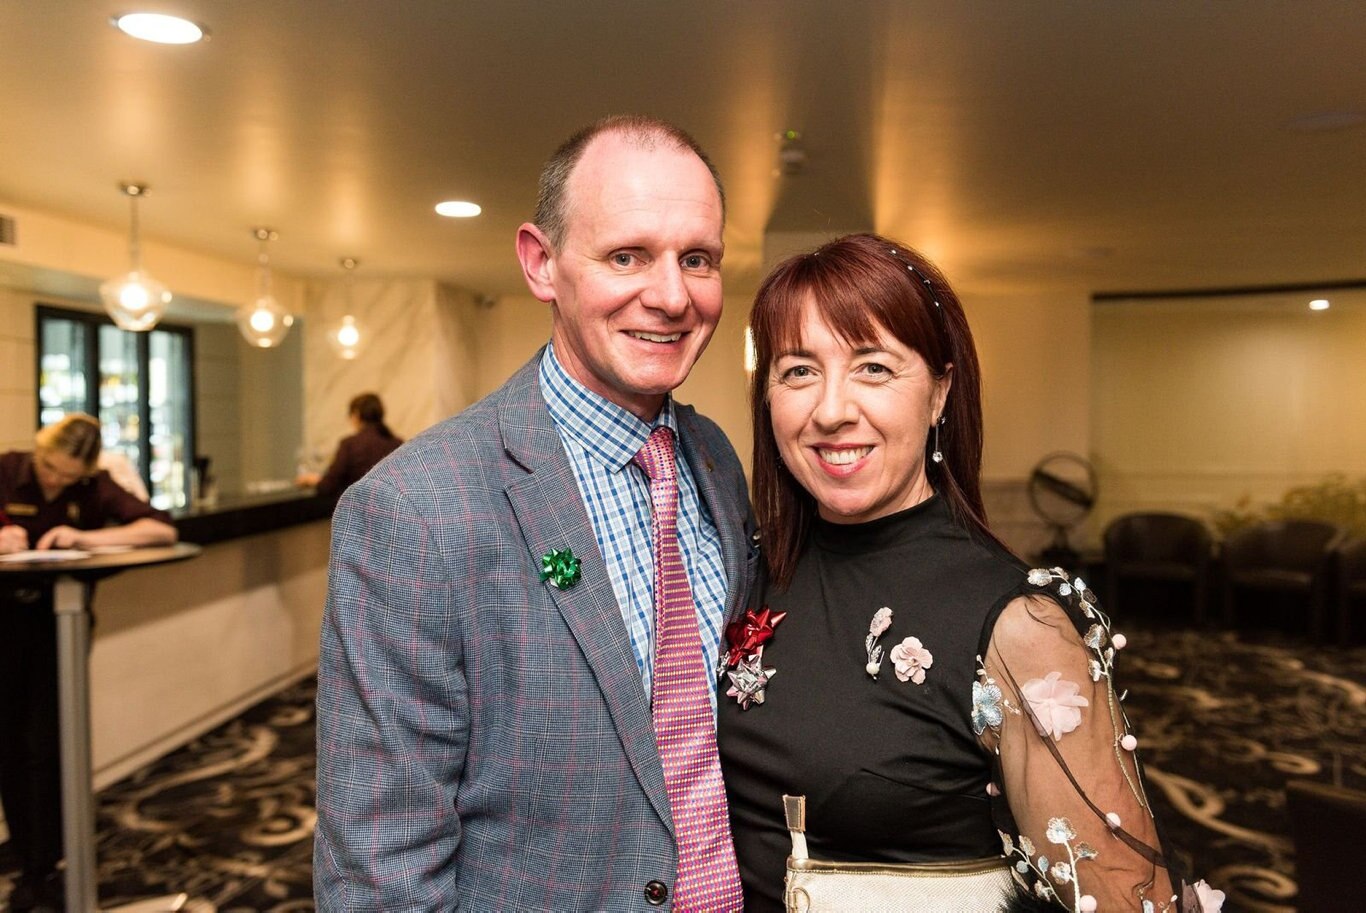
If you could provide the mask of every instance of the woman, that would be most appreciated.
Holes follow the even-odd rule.
[[[56,641],[51,584],[47,578],[23,578],[8,574],[0,580],[0,795],[12,845],[23,872],[9,900],[12,911],[61,907],[61,884],[55,867],[62,854],[60,805]],[[31,549],[80,549],[119,545],[145,546],[173,544],[178,536],[167,515],[129,494],[96,466],[101,446],[99,422],[86,414],[72,414],[38,432],[34,451],[0,454],[0,555]]]
[[[352,399],[349,406],[348,417],[354,433],[343,439],[325,474],[301,473],[295,483],[303,487],[315,486],[318,494],[326,496],[337,495],[365,475],[386,456],[403,443],[384,423],[384,408],[379,396],[373,393],[362,393]]]
[[[872,235],[850,235],[782,263],[758,292],[751,319],[757,359],[752,389],[755,447],[753,482],[769,577],[745,623],[732,625],[719,710],[720,748],[748,911],[783,910],[785,861],[791,845],[782,796],[806,796],[806,838],[812,859],[890,863],[985,861],[976,910],[1023,909],[1044,901],[1072,910],[1176,910],[1172,877],[1162,853],[1126,722],[1109,675],[1124,638],[1111,632],[1085,584],[1058,571],[1028,570],[987,527],[979,488],[982,430],[978,361],[962,307],[937,268],[902,244]],[[1012,867],[1030,884],[1027,894],[1012,882]]]

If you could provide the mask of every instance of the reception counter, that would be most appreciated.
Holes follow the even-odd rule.
[[[336,497],[324,497],[292,490],[278,493],[226,497],[218,500],[212,505],[172,511],[181,540],[204,546],[329,518],[336,501]]]
[[[315,672],[320,624],[325,600],[332,500],[293,492],[222,500],[213,507],[172,513],[182,540],[203,546],[203,553],[193,561],[115,576],[98,584],[94,600],[95,626],[90,660],[93,769],[97,788],[113,782],[231,718],[281,688]]]

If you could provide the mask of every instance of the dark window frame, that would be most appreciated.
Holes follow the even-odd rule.
[[[83,368],[87,379],[85,413],[99,417],[99,331],[101,327],[117,327],[106,314],[39,302],[35,306],[35,333],[34,386],[36,431],[42,428],[42,398],[43,326],[46,319],[80,322],[86,327],[88,340]],[[151,466],[151,406],[149,394],[150,372],[150,330],[136,333],[138,372],[139,461],[136,468],[148,490],[152,491]],[[188,451],[187,472],[192,471],[198,451],[197,443],[198,409],[194,326],[172,322],[158,322],[153,330],[171,333],[181,337],[184,344],[188,373],[188,426],[186,436]]]

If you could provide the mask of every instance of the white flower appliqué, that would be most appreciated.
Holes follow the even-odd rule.
[[[891,649],[889,656],[893,662],[897,678],[903,682],[910,681],[916,684],[924,684],[926,672],[933,664],[933,657],[917,637],[907,637]]]
[[[1079,686],[1075,681],[1061,680],[1059,671],[1052,671],[1043,679],[1031,679],[1023,684],[1020,690],[1029,703],[1036,728],[1041,736],[1052,736],[1056,742],[1065,734],[1074,731],[1081,723],[1081,707],[1089,706],[1089,701],[1079,694]]]

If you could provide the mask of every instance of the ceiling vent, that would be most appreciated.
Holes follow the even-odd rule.
[[[0,245],[13,246],[17,244],[16,237],[16,227],[15,218],[0,214]]]

